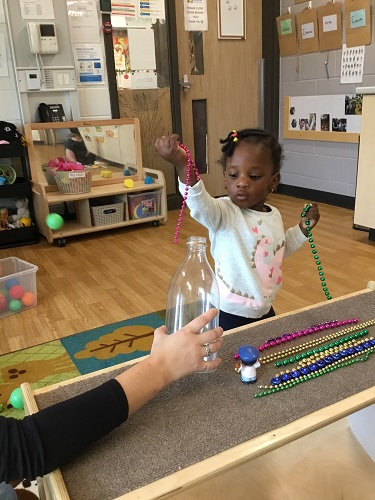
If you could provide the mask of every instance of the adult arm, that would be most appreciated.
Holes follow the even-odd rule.
[[[65,150],[65,154],[66,160],[72,162],[77,163],[77,161],[76,157],[74,153],[71,149],[66,148]]]
[[[115,380],[110,380],[100,386],[80,395],[46,408],[21,420],[0,416],[0,481],[21,480],[26,478],[31,480],[50,472],[66,462],[90,444],[101,438],[126,420],[128,416],[128,405],[126,396],[120,384]],[[98,408],[105,408],[105,411],[99,411]]]
[[[142,361],[132,366],[113,379],[91,390],[65,401],[55,404],[21,420],[10,418],[0,417],[0,481],[34,479],[51,471],[65,463],[85,448],[113,430],[160,391],[169,384],[196,371],[216,369],[221,362],[220,358],[207,362],[203,360],[205,350],[202,344],[209,343],[212,352],[216,352],[222,345],[222,328],[216,328],[198,335],[197,334],[217,313],[217,309],[212,309],[172,335],[167,335],[165,326],[156,329],[151,354]],[[97,410],[105,407],[105,411]]]

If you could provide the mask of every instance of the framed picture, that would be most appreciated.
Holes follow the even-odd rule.
[[[246,3],[245,0],[218,0],[218,35],[219,39],[246,39],[246,24],[245,7]]]

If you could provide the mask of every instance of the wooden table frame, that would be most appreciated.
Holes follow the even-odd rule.
[[[120,496],[115,500],[150,500],[168,496],[181,491],[245,463],[337,421],[370,406],[375,403],[375,386],[355,395],[296,420],[289,424],[257,437],[165,477],[147,485]],[[37,413],[38,409],[34,396],[51,391],[64,385],[68,385],[81,379],[85,379],[114,370],[114,366],[106,369],[99,371],[44,388],[32,391],[28,383],[23,383],[21,387],[23,394],[26,414]],[[46,500],[70,500],[60,469],[45,476],[41,481]],[[375,290],[375,281],[369,281],[366,289],[331,300],[337,301]],[[321,307],[321,303],[284,314],[278,315],[279,318],[314,308]],[[133,364],[134,360],[116,366],[116,368]],[[229,335],[242,329],[238,328],[225,333],[225,335]],[[263,321],[269,322],[272,318]]]

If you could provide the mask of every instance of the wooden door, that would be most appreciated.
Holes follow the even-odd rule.
[[[217,162],[221,154],[221,146],[219,140],[226,137],[230,130],[258,126],[259,121],[258,114],[259,95],[258,86],[259,63],[262,56],[262,0],[245,1],[246,39],[218,39],[218,2],[214,0],[207,0],[208,20],[208,31],[202,32],[204,74],[192,74],[191,51],[189,33],[184,26],[184,1],[175,0],[180,78],[186,75],[191,87],[186,91],[181,90],[181,106],[183,142],[195,157],[192,103],[198,100],[206,100],[207,134],[207,157],[208,172],[202,176],[206,187],[212,196],[225,195],[222,168]]]

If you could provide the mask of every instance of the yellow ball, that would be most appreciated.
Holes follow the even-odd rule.
[[[124,181],[124,185],[126,188],[130,188],[134,187],[134,183],[132,179],[125,179]]]
[[[31,219],[29,218],[23,217],[19,219],[19,221],[24,227],[28,227],[31,226]]]
[[[112,172],[109,170],[105,170],[101,171],[101,176],[105,178],[111,178],[112,176]]]

